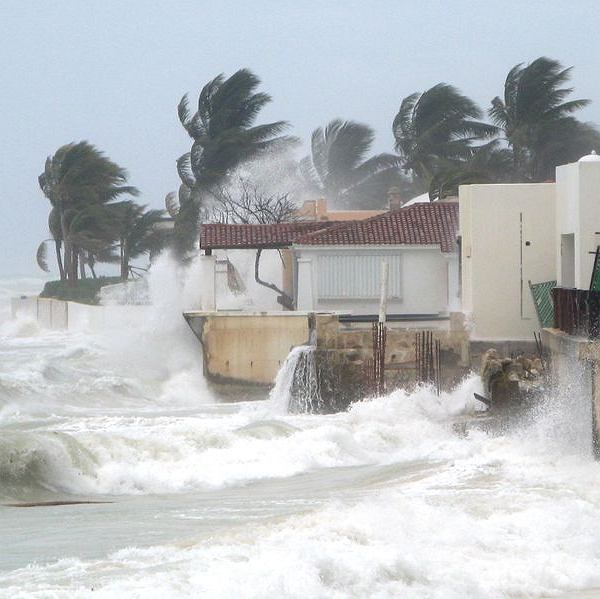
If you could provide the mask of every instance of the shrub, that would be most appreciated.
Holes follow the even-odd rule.
[[[39,297],[50,298],[95,305],[99,302],[98,293],[101,287],[121,282],[119,277],[100,277],[96,279],[88,279],[78,280],[74,286],[65,281],[56,280],[47,282]]]

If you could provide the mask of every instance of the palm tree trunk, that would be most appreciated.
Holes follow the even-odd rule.
[[[60,239],[55,239],[55,247],[57,262],[59,270],[60,276],[60,281],[64,281],[66,277],[62,258],[61,247],[62,243]]]
[[[81,250],[79,250],[78,253],[79,264],[80,276],[81,279],[87,279],[86,274],[84,256],[84,252]]]
[[[75,286],[77,282],[78,278],[78,249],[72,245],[71,250],[71,268],[70,277],[71,285]]]
[[[74,259],[73,245],[69,238],[67,221],[64,214],[61,214],[61,228],[64,247],[64,267],[67,281],[70,286],[74,286],[77,279],[77,267],[75,262],[75,269],[73,269]]]
[[[93,279],[96,279],[97,277],[95,272],[94,265],[95,262],[93,254],[90,252],[88,252],[88,263]]]
[[[129,253],[126,240],[122,240],[121,245],[121,281],[125,282],[128,280],[129,270]]]

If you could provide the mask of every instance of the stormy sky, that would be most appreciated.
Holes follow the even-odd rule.
[[[176,119],[176,104],[186,91],[194,97],[205,82],[222,72],[229,74],[244,66],[256,72],[273,99],[261,120],[290,120],[295,134],[306,140],[314,128],[336,117],[367,122],[377,131],[376,151],[392,151],[391,123],[402,97],[444,81],[455,85],[486,109],[492,97],[501,93],[506,72],[515,64],[546,55],[574,68],[573,82],[577,96],[596,100],[578,116],[600,124],[600,9],[598,0],[507,0],[503,2],[457,0],[447,1],[422,0],[320,1],[305,0],[199,1],[118,0],[0,1],[0,188],[2,245],[0,276],[37,274],[34,256],[39,241],[47,237],[48,204],[36,184],[46,156],[72,140],[89,140],[130,171],[130,181],[142,191],[140,202],[161,208],[165,193],[178,186],[174,160],[189,148],[188,138]]]

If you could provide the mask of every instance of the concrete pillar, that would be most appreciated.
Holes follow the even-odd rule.
[[[458,257],[450,257],[447,262],[448,292],[448,312],[461,311],[460,291],[459,270]]]
[[[216,257],[212,255],[203,255],[198,258],[201,260],[202,285],[201,299],[202,311],[216,311]]]
[[[223,300],[225,300],[230,294],[228,279],[227,260],[216,260],[215,265],[215,310],[217,305],[221,305],[222,309],[224,307]]]
[[[600,369],[597,361],[591,361],[592,379],[592,439],[593,455],[596,460],[600,460]]]
[[[297,309],[301,311],[310,311],[314,310],[314,291],[313,278],[312,259],[308,258],[298,258],[298,288]]]

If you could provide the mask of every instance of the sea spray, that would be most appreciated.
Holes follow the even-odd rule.
[[[182,267],[167,253],[160,256],[153,264],[147,277],[150,306],[123,306],[131,311],[133,327],[129,328],[107,326],[98,338],[106,349],[106,356],[111,361],[110,368],[122,372],[133,373],[136,377],[160,383],[164,397],[188,404],[209,401],[210,397],[202,371],[202,351],[199,343],[183,318],[183,311],[201,309],[204,271],[200,260],[193,261],[186,269]],[[178,390],[176,399],[174,391]]]
[[[463,438],[453,432],[454,419],[477,408],[472,392],[480,390],[478,376],[467,379],[455,391],[437,396],[428,387],[358,402],[342,413],[327,415],[285,413],[290,398],[274,390],[271,401],[218,404],[193,381],[201,380],[201,352],[196,339],[181,336],[188,331],[180,313],[194,303],[181,302],[180,290],[194,298],[197,292],[179,281],[167,260],[155,272],[156,312],[131,330],[107,330],[101,335],[38,332],[35,336],[3,338],[0,380],[13,398],[0,397],[0,487],[3,503],[71,499],[111,499],[111,504],[29,508],[0,507],[1,538],[10,551],[0,553],[0,597],[39,595],[119,597],[133,595],[153,596],[344,597],[356,596],[421,597],[585,596],[600,587],[600,532],[600,466],[591,460],[589,448],[572,440],[590,438],[589,372],[541,411],[518,427],[495,435],[473,429]],[[282,377],[280,388],[291,390],[293,377]],[[201,285],[201,276],[192,275],[191,287]]]

